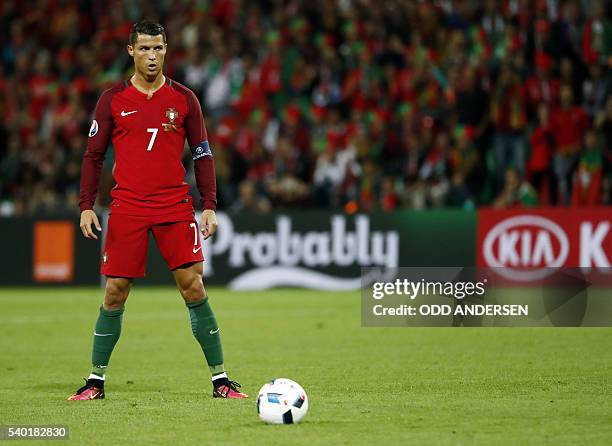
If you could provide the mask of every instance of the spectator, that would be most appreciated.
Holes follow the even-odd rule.
[[[538,106],[537,113],[538,123],[529,138],[530,146],[530,156],[527,166],[527,175],[537,192],[540,203],[557,203],[557,191],[555,179],[551,168],[553,155],[555,144],[555,136],[551,125],[549,107],[543,103]]]
[[[516,71],[509,65],[503,65],[491,102],[491,115],[494,127],[493,145],[495,164],[495,176],[497,189],[501,188],[504,178],[504,174],[509,167],[513,167],[522,175],[525,169],[526,146],[524,133],[524,129],[527,123],[526,94]]]
[[[395,190],[395,181],[393,177],[387,176],[383,178],[381,186],[380,203],[380,207],[383,211],[388,212],[396,210],[398,205],[398,198],[397,194]]]
[[[457,114],[457,123],[461,125],[467,125],[474,128],[474,134],[475,138],[481,138],[485,131],[488,116],[487,112],[488,104],[487,94],[482,87],[480,77],[475,67],[469,66],[463,70],[463,78],[457,93],[455,110]]]
[[[326,206],[339,206],[341,203],[341,196],[342,188],[350,178],[359,176],[361,170],[355,159],[355,150],[343,149],[338,150],[332,143],[328,143],[327,147],[319,156],[317,160],[313,176],[313,180],[315,187],[315,194],[317,203]]]
[[[436,207],[440,207],[445,204],[449,188],[449,183],[447,174],[449,168],[448,161],[450,153],[450,143],[448,134],[442,130],[436,137],[435,141],[424,160],[419,173],[419,181],[416,186],[413,199],[414,207],[420,208],[426,205]]]
[[[525,180],[521,178],[519,171],[515,168],[511,168],[506,171],[504,187],[493,203],[493,207],[500,208],[527,207],[533,207],[537,205],[537,194],[531,185]]]
[[[603,155],[601,145],[596,132],[591,129],[586,132],[584,138],[584,149],[581,154],[573,183],[573,189],[571,202],[572,206],[593,206],[601,203],[601,186],[603,171]]]
[[[231,211],[236,213],[241,212],[249,212],[263,214],[269,213],[271,209],[270,201],[264,196],[257,193],[256,184],[250,180],[243,180],[239,186],[239,197],[233,204],[230,209]]]
[[[595,62],[590,64],[588,68],[588,77],[584,80],[582,88],[583,100],[583,107],[585,111],[589,116],[592,119],[598,111],[602,109],[605,103],[609,90],[609,79],[604,76],[603,70],[600,64]]]
[[[571,180],[579,155],[580,146],[585,132],[589,124],[587,115],[582,107],[574,104],[572,90],[569,85],[562,85],[560,92],[560,107],[554,111],[551,118],[552,128],[555,138],[556,153],[554,155],[554,169],[557,182],[559,186],[559,202],[568,205],[571,191]]]
[[[612,54],[612,22],[605,16],[604,3],[600,0],[594,0],[592,7],[592,17],[586,21],[583,31],[583,59],[586,64],[599,63],[610,65],[609,59]]]
[[[449,162],[451,173],[451,190],[449,193],[449,206],[471,207],[475,202],[475,198],[481,187],[480,177],[478,173],[479,155],[473,143],[474,128],[465,126],[458,126],[455,130],[454,135],[455,147],[451,150]]]
[[[612,97],[609,97],[606,102],[605,108],[599,112],[596,118],[596,128],[600,133],[603,140],[603,167],[602,190],[602,203],[608,203],[612,202]]]
[[[528,101],[531,112],[533,112],[537,109],[538,105],[543,103],[550,106],[556,106],[558,102],[560,83],[558,79],[551,77],[552,60],[550,56],[542,52],[536,53],[536,61],[535,65],[536,69],[535,75],[528,79],[526,85]]]

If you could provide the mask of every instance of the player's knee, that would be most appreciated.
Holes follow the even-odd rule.
[[[107,309],[117,309],[123,307],[128,297],[131,286],[129,282],[122,282],[108,280],[106,286],[104,302],[104,307]]]
[[[201,300],[205,296],[205,292],[202,280],[198,274],[194,277],[182,284],[179,284],[179,288],[182,296],[186,302],[193,302]]]

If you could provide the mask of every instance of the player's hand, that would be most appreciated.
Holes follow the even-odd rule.
[[[202,212],[201,223],[200,227],[204,237],[204,240],[208,239],[211,236],[216,232],[218,225],[216,217],[216,214],[214,210],[207,209]]]
[[[83,234],[86,238],[98,240],[98,236],[94,233],[93,228],[94,227],[99,231],[101,231],[101,227],[98,218],[93,210],[85,210],[81,213],[80,224],[80,228]]]

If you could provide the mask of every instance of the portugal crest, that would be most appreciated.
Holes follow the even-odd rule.
[[[177,110],[174,108],[170,108],[166,110],[166,118],[167,118],[169,122],[167,123],[162,123],[162,124],[164,131],[177,131],[176,122],[175,122],[179,115]]]

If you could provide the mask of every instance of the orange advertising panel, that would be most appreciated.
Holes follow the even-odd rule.
[[[33,267],[34,281],[39,282],[72,282],[74,275],[74,244],[75,232],[74,223],[70,221],[40,221],[35,223],[34,227],[33,260]]]

